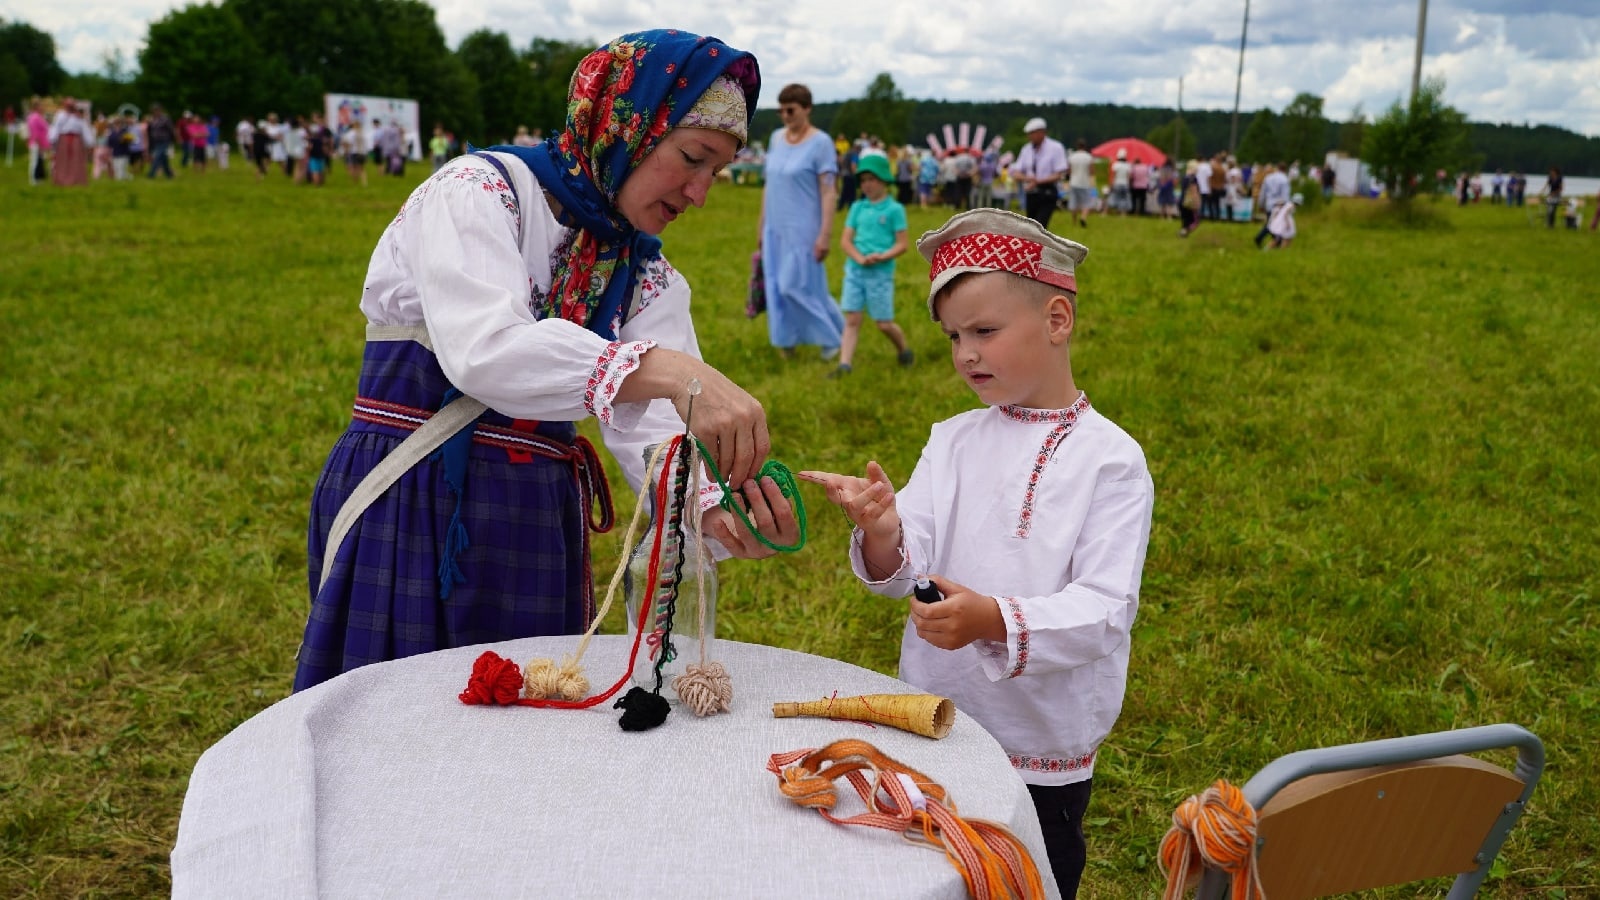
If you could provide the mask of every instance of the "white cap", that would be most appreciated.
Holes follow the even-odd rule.
[[[1046,130],[1047,126],[1045,120],[1041,117],[1034,116],[1027,121],[1023,129],[1025,133],[1029,133],[1040,130]]]
[[[981,208],[957,214],[938,230],[926,232],[918,239],[917,249],[930,263],[929,313],[935,317],[934,299],[938,292],[959,274],[998,271],[1008,272],[1076,294],[1075,267],[1087,256],[1088,248],[1050,232],[1033,220],[1009,211]]]

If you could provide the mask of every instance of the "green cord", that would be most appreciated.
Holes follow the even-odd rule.
[[[774,480],[781,492],[793,505],[799,529],[799,537],[797,543],[788,546],[775,544],[761,533],[736,500],[736,495],[723,478],[704,443],[695,438],[701,456],[714,479],[723,492],[720,506],[736,515],[749,531],[763,545],[777,552],[796,552],[803,548],[807,540],[807,520],[805,506],[793,474],[789,468],[775,459],[768,459],[756,473],[755,479],[759,482],[761,478],[770,477]]]

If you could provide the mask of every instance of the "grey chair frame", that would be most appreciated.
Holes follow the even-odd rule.
[[[1467,900],[1476,894],[1506,838],[1522,814],[1542,774],[1545,757],[1543,743],[1526,729],[1514,724],[1498,724],[1298,751],[1273,760],[1251,777],[1241,790],[1253,808],[1259,810],[1288,785],[1307,776],[1378,766],[1414,762],[1452,755],[1516,747],[1519,756],[1512,774],[1525,784],[1517,800],[1507,805],[1491,827],[1474,859],[1477,868],[1458,874],[1447,896],[1447,900]],[[1223,900],[1228,891],[1229,877],[1219,870],[1207,870],[1197,893],[1197,900]]]

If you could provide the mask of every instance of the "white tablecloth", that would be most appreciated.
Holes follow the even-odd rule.
[[[491,648],[524,666],[532,657],[557,657],[575,650],[576,638],[538,638],[433,653],[359,669],[280,702],[238,727],[199,758],[188,787],[171,862],[174,897],[350,897],[953,898],[967,895],[959,875],[942,854],[880,829],[837,826],[783,798],[766,766],[770,754],[861,738],[945,786],[962,815],[1003,822],[1028,846],[1053,898],[1054,887],[1030,797],[995,740],[961,712],[949,736],[938,741],[882,726],[809,718],[773,719],[772,702],[913,690],[895,679],[836,660],[763,646],[718,640],[712,655],[730,668],[735,690],[732,712],[701,719],[676,703],[664,726],[641,734],[622,731],[610,702],[582,711],[464,705],[457,699],[480,652]],[[623,670],[629,641],[621,635],[596,637],[583,661],[596,690],[609,686]],[[838,779],[841,816],[864,808],[846,780]]]

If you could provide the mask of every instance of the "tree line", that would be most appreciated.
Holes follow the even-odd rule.
[[[224,0],[216,5],[189,5],[151,24],[135,65],[115,54],[104,59],[103,72],[70,74],[59,65],[51,36],[25,23],[0,21],[0,104],[19,108],[26,96],[65,93],[91,100],[99,110],[155,102],[231,121],[275,111],[287,115],[321,110],[324,92],[415,98],[425,129],[438,121],[462,139],[482,146],[510,139],[519,124],[551,132],[564,122],[567,82],[579,59],[599,43],[536,38],[519,48],[504,33],[488,29],[472,32],[452,50],[425,0]],[[922,143],[949,123],[983,124],[1010,149],[1021,147],[1023,122],[1037,114],[1051,123],[1051,134],[1069,144],[1136,135],[1181,158],[1227,150],[1235,124],[1231,112],[1091,104],[907,99],[888,73],[881,73],[858,99],[817,104],[812,120],[831,133],[853,136],[864,131],[894,143]],[[1282,110],[1263,109],[1239,115],[1237,153],[1242,159],[1317,162],[1329,148],[1359,156],[1369,118],[1359,110],[1343,122],[1325,118],[1322,98],[1303,92]],[[1569,174],[1600,175],[1600,140],[1557,127],[1466,122],[1468,152],[1482,167],[1538,173],[1556,165]],[[757,111],[754,133],[766,136],[780,126],[774,109]],[[775,97],[778,85],[768,85],[767,98]]]

